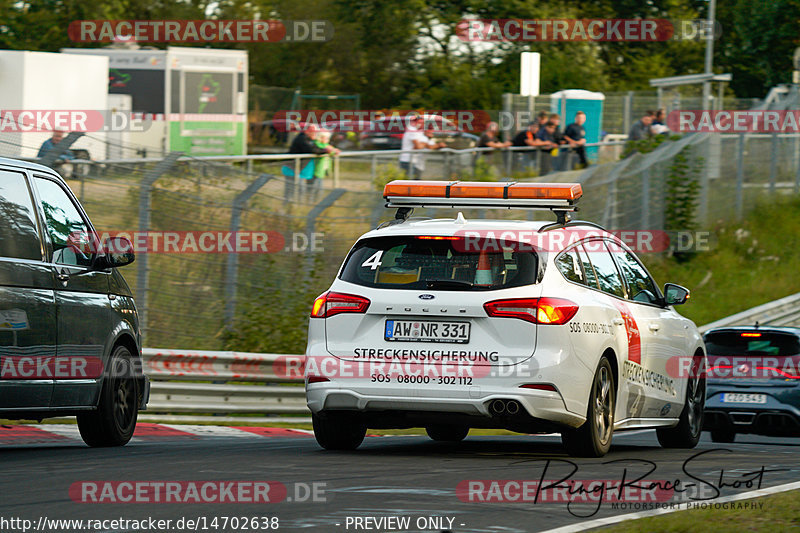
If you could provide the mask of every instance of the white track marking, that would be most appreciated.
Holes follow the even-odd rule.
[[[61,424],[36,424],[32,425],[27,425],[24,427],[32,427],[46,432],[55,434],[75,440],[82,441],[77,425]]]
[[[661,515],[686,510],[691,510],[689,506],[704,502],[686,502],[677,504],[673,508],[657,509],[597,519],[544,531],[539,533],[573,533],[618,523],[625,521]],[[710,505],[756,498],[787,491],[800,489],[800,481],[747,492],[706,501]]]

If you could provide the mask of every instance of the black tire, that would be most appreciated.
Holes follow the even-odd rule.
[[[332,412],[323,414],[312,414],[312,421],[315,438],[320,446],[327,450],[355,450],[362,443],[366,433],[366,427],[357,413]]]
[[[129,349],[119,345],[113,352],[104,375],[104,379],[97,409],[77,415],[78,427],[82,438],[86,444],[92,447],[105,447],[122,446],[128,443],[134,432],[138,416],[140,389],[133,357]]]
[[[736,432],[732,429],[717,429],[711,431],[711,438],[712,442],[717,443],[734,443],[736,436]]]
[[[673,427],[657,428],[656,432],[659,443],[665,448],[673,448],[690,449],[695,447],[700,439],[702,431],[704,415],[704,406],[706,390],[705,377],[701,369],[703,357],[694,356],[692,364],[692,370],[688,379],[685,405],[679,417],[679,423]]]
[[[592,384],[589,399],[586,422],[578,428],[565,430],[561,433],[563,445],[570,455],[580,457],[602,457],[609,451],[613,434],[614,412],[616,405],[616,387],[610,361],[604,356],[600,360]]]
[[[459,442],[465,439],[469,432],[469,427],[463,426],[457,426],[444,425],[440,426],[425,427],[426,432],[431,439],[435,441],[446,442]]]

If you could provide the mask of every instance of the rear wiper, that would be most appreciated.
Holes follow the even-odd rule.
[[[470,288],[474,286],[474,284],[470,282],[458,280],[446,279],[434,279],[430,280],[426,280],[426,286],[428,289],[439,288],[455,287],[459,288],[464,287]]]

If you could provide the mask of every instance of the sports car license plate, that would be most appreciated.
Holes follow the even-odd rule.
[[[724,393],[722,400],[725,403],[735,403],[758,404],[765,404],[767,400],[767,396],[765,394],[743,393]]]
[[[385,327],[385,341],[429,342],[469,343],[470,324],[466,322],[447,322],[392,320],[386,320]]]

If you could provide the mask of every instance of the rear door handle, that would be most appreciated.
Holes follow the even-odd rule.
[[[624,323],[625,323],[623,318],[614,318],[612,322],[613,322],[614,325],[618,325],[619,326],[624,325]]]
[[[655,322],[651,323],[649,325],[650,330],[654,331],[658,331],[660,328],[660,324]]]

